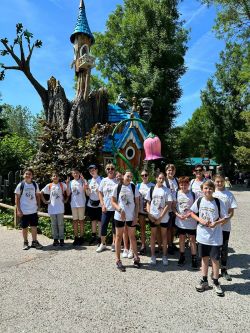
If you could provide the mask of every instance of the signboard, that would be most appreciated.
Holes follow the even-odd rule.
[[[210,159],[202,159],[202,164],[205,165],[209,165],[210,163]]]

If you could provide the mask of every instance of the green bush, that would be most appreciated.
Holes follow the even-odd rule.
[[[14,228],[14,217],[13,212],[10,212],[6,210],[2,209],[0,209],[0,224],[1,226],[5,226],[9,228]]]

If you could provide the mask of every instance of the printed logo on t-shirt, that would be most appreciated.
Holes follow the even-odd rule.
[[[154,206],[159,210],[163,209],[165,207],[161,207],[161,203],[162,203],[163,196],[155,195],[152,200],[152,205]]]
[[[78,187],[74,186],[72,186],[72,193],[75,195],[79,195],[80,193],[78,189]]]
[[[120,198],[124,206],[128,206],[131,205],[131,202],[130,202],[128,197],[126,193],[122,193],[121,191]]]
[[[34,200],[34,191],[33,191],[30,189],[25,189],[25,195],[28,199],[33,200]]]

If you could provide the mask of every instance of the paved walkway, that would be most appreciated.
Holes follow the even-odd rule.
[[[249,270],[250,260],[249,224],[250,204],[250,192],[234,192],[238,201],[239,206],[233,221],[233,228],[230,244],[230,272],[233,278],[232,282],[221,281],[226,294],[224,298],[217,297],[213,290],[198,294],[194,289],[199,279],[199,272],[192,272],[189,268],[189,263],[181,269],[177,267],[177,256],[170,256],[170,265],[166,268],[159,262],[154,270],[148,266],[149,257],[142,257],[143,267],[139,270],[132,267],[130,259],[123,262],[128,266],[126,274],[117,271],[114,266],[114,254],[109,251],[99,254],[95,253],[95,247],[85,247],[81,250],[73,249],[70,243],[63,249],[54,250],[49,239],[43,236],[38,239],[45,245],[43,250],[22,251],[21,231],[0,228],[0,333],[39,332],[103,332],[189,332],[250,332],[250,274]]]

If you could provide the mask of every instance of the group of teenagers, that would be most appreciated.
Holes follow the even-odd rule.
[[[132,180],[133,176],[129,169],[123,173],[116,171],[114,164],[110,163],[105,166],[106,177],[102,178],[98,174],[97,166],[93,164],[89,166],[88,171],[91,178],[87,181],[77,169],[72,170],[72,180],[69,176],[65,182],[60,181],[58,173],[53,171],[50,182],[40,192],[38,184],[33,180],[33,169],[27,168],[24,172],[24,180],[17,185],[15,192],[15,199],[24,241],[23,249],[27,251],[30,247],[28,241],[28,229],[30,225],[32,237],[31,247],[41,250],[42,246],[37,240],[38,212],[41,201],[48,206],[48,214],[50,214],[53,239],[53,246],[64,246],[64,212],[65,202],[69,199],[72,212],[74,235],[73,246],[81,246],[84,241],[84,222],[86,214],[92,222],[92,234],[90,245],[97,244],[96,252],[100,253],[107,249],[106,240],[109,224],[112,224],[113,239],[111,249],[115,253],[116,261],[116,266],[120,271],[125,272],[126,268],[122,263],[121,257],[133,259],[134,266],[139,268],[141,264],[139,255],[146,255],[146,223],[149,223],[151,231],[150,242],[151,257],[149,262],[153,266],[157,264],[156,250],[162,254],[162,262],[163,266],[168,266],[168,255],[173,254],[175,250],[179,250],[179,255],[178,266],[183,267],[186,263],[185,249],[187,240],[190,245],[191,255],[191,266],[195,271],[200,269],[197,259],[197,248],[201,259],[201,269],[202,277],[195,289],[200,292],[213,288],[218,296],[225,296],[218,279],[220,276],[231,282],[231,278],[227,271],[228,245],[231,228],[231,219],[237,206],[234,196],[225,186],[225,178],[220,175],[215,175],[213,180],[204,178],[203,165],[196,165],[194,171],[195,178],[191,180],[186,176],[175,178],[176,167],[172,164],[166,165],[165,173],[159,172],[155,178],[155,183],[149,182],[149,172],[144,169],[140,172],[141,182],[134,184]],[[137,250],[136,228],[139,224],[140,229],[141,249]],[[208,282],[208,265],[212,264],[212,273],[213,287]],[[179,238],[179,249],[172,243],[176,234]]]

